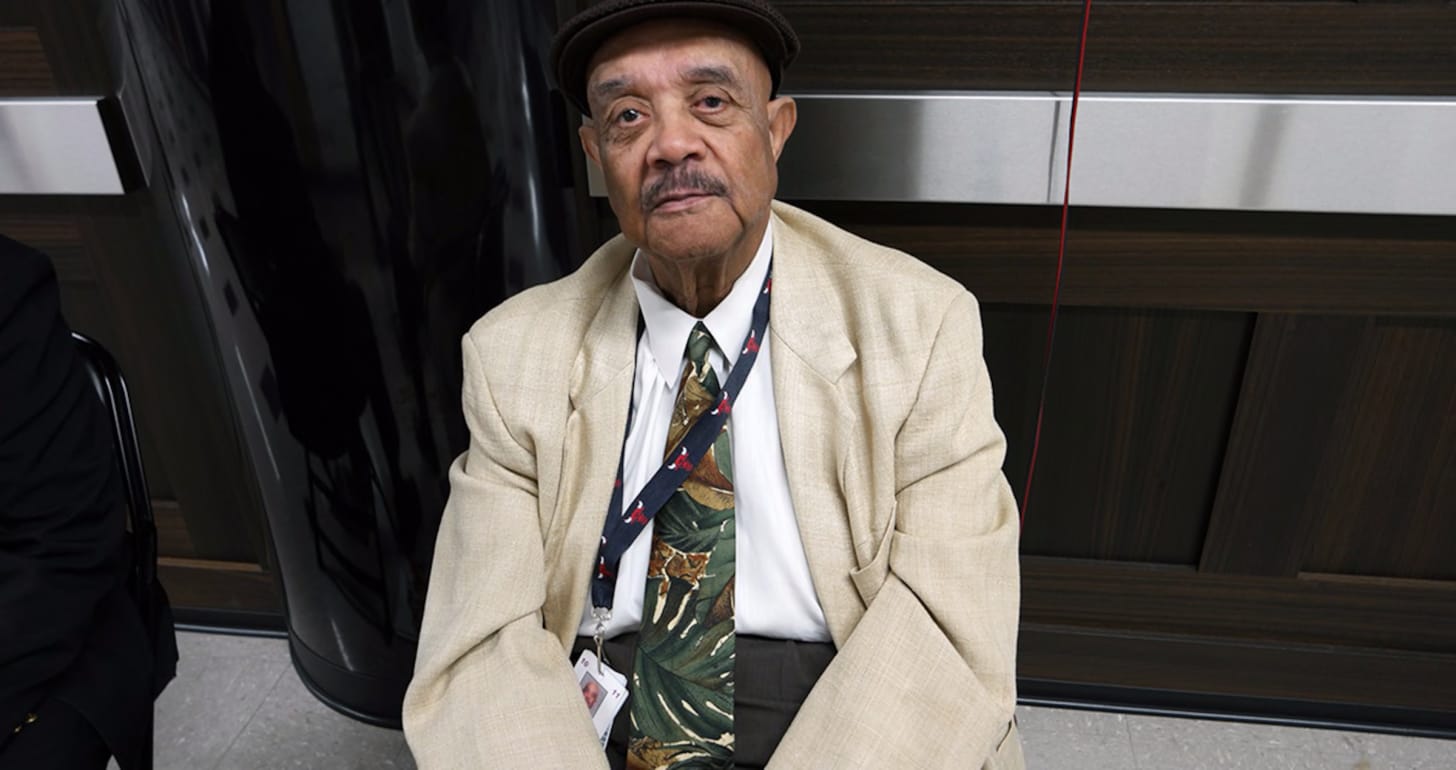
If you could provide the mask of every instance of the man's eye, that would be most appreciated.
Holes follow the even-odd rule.
[[[724,102],[722,98],[717,96],[708,96],[703,98],[702,103],[703,106],[709,109],[716,109],[723,106]]]
[[[641,113],[637,109],[628,108],[619,113],[617,117],[617,122],[622,123],[629,123],[634,122],[641,117]]]

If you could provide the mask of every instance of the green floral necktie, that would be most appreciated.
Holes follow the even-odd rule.
[[[713,445],[656,515],[632,685],[631,728],[628,768],[731,768],[733,763],[735,519],[730,429],[726,422]],[[706,358],[715,342],[701,321],[689,335],[683,376],[669,429],[667,448],[674,447],[703,412],[718,400],[719,380]]]

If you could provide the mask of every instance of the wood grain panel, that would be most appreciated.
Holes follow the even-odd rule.
[[[1027,556],[1022,559],[1023,585],[1022,620],[1029,624],[1053,624],[1134,632],[1178,634],[1254,642],[1313,644],[1432,653],[1451,653],[1456,633],[1456,582],[1413,580],[1398,581],[1307,573],[1298,579],[1206,574],[1183,567],[1061,559]]]
[[[1225,2],[1103,2],[1093,4],[1084,87],[1090,90],[1270,93],[1451,94],[1456,89],[1456,6],[1439,3]],[[785,89],[1069,89],[1073,81],[1082,3],[1071,0],[1044,2],[805,2],[801,0],[777,3],[801,36],[804,51],[785,78]]]
[[[1023,533],[1023,550],[1030,554],[1196,565],[1228,428],[1252,319],[1242,314],[1086,309],[1069,309],[1059,320],[1037,475]],[[998,421],[1008,435],[1007,475],[1020,496],[1034,425],[1046,315],[1040,308],[984,306],[985,355],[993,382]]]
[[[186,520],[180,509],[180,505],[174,500],[152,499],[152,505],[158,536],[158,553],[162,556],[180,558],[196,558],[196,553],[186,526]]]
[[[52,95],[111,94],[118,81],[110,66],[115,45],[103,35],[102,26],[112,18],[114,10],[109,3],[98,3],[93,0],[12,0],[29,23],[33,24],[44,48],[54,84]]]
[[[1333,429],[1329,441],[1317,448],[1322,457],[1309,513],[1314,523],[1302,565],[1305,570],[1345,574],[1456,580],[1456,320],[1429,321],[1376,318],[1367,322],[1337,409],[1332,416]]]
[[[73,216],[64,213],[35,211],[30,207],[20,207],[0,212],[0,233],[47,255],[51,260],[60,282],[94,282],[95,276],[85,252],[80,230]]]
[[[18,97],[54,95],[56,86],[37,30],[32,27],[0,27],[0,97]]]
[[[1322,448],[1328,444],[1342,392],[1355,367],[1355,357],[1365,324],[1360,318],[1260,314],[1245,372],[1236,414],[1203,553],[1201,571],[1291,577],[1299,573],[1309,526],[1321,514],[1308,504],[1316,489]]]
[[[1062,299],[1066,305],[1443,316],[1456,316],[1456,218],[1081,208],[1072,211]],[[985,303],[1050,303],[1054,279],[1059,215],[1057,208],[929,204],[850,203],[813,201],[796,203],[866,238],[905,250],[964,283]]]
[[[1017,673],[1022,678],[1079,684],[1107,684],[1173,694],[1186,693],[1284,699],[1305,704],[1321,703],[1422,710],[1425,727],[1456,728],[1456,689],[1448,684],[1456,679],[1456,654],[1391,654],[1376,650],[1337,648],[1315,645],[1271,644],[1162,634],[1156,635],[1026,624],[1020,632]]]
[[[168,594],[174,610],[197,608],[218,610],[281,614],[282,608],[274,578],[270,573],[262,571],[255,563],[226,562],[185,559],[163,558],[159,560],[158,577]]]

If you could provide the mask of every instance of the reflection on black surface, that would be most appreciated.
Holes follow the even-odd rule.
[[[207,85],[217,123],[219,147],[234,203],[233,212],[217,203],[214,218],[234,260],[244,294],[268,343],[277,397],[288,431],[303,450],[309,494],[305,504],[315,552],[315,565],[367,621],[384,631],[391,623],[380,534],[402,534],[402,521],[419,522],[418,500],[394,499],[383,507],[387,528],[381,533],[373,526],[375,495],[381,476],[399,479],[398,440],[368,308],[362,290],[324,238],[308,192],[308,181],[286,115],[261,83],[248,19],[236,3],[215,6],[209,24]],[[384,447],[384,468],[375,468],[360,431],[366,408]]]
[[[546,89],[544,57],[554,21],[550,4],[427,0],[322,3],[315,0],[118,0],[164,150],[162,179],[188,248],[175,256],[192,264],[214,325],[214,333],[263,499],[285,594],[294,658],[309,687],[340,709],[371,721],[394,724],[413,658],[435,532],[448,490],[444,471],[468,439],[459,409],[460,337],[473,320],[513,291],[565,273],[574,250],[564,116]]]

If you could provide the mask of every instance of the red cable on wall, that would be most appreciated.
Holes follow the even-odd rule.
[[[1067,239],[1073,152],[1078,109],[1083,78],[1092,0],[1084,0],[1084,5],[1077,65],[1073,91],[1068,134],[1064,195],[1062,207],[1056,273],[1043,359],[1042,376],[1033,443],[1021,504],[1021,523],[1023,527],[1026,514],[1029,508],[1033,477],[1036,464],[1043,421],[1050,362],[1053,349]]]

